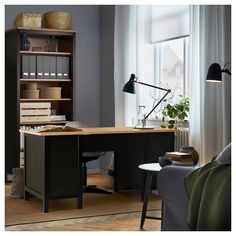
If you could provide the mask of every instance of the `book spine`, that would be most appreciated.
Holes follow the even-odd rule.
[[[21,75],[23,79],[28,79],[29,77],[29,56],[27,55],[22,55],[22,59],[21,61],[22,65],[21,67],[22,71],[22,75]]]
[[[44,57],[42,56],[37,56],[37,79],[43,79],[43,75],[44,71],[43,72]]]
[[[29,78],[31,79],[35,79],[36,77],[36,56],[34,56],[30,55],[29,58]]]

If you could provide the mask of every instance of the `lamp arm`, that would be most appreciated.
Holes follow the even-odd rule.
[[[231,73],[228,69],[224,69],[220,72],[224,72],[228,74],[229,75],[231,75]]]
[[[168,89],[167,89],[159,87],[145,83],[137,81],[134,81],[134,82],[147,86],[158,89],[168,92],[167,91],[169,92],[167,93],[172,92]]]
[[[165,95],[164,95],[160,100],[148,114],[149,115],[146,115],[143,120],[144,122],[149,116],[156,108],[165,98],[171,91],[170,89],[162,89],[166,91]]]

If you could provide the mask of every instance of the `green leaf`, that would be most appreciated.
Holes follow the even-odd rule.
[[[169,110],[171,110],[172,106],[169,104],[165,107]]]
[[[184,106],[182,105],[180,105],[178,109],[178,110],[183,111],[184,110]]]
[[[172,118],[172,111],[169,111],[167,112],[168,116]]]
[[[171,124],[175,124],[175,120],[169,120],[169,122],[167,123]]]

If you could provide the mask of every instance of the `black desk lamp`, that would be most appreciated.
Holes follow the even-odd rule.
[[[221,82],[222,80],[222,73],[228,73],[226,74],[231,75],[231,71],[226,67],[231,63],[229,62],[227,62],[224,66],[223,70],[218,63],[215,63],[211,64],[208,70],[206,81],[209,82]]]
[[[145,127],[146,121],[146,120],[149,116],[156,108],[165,98],[171,91],[172,90],[163,88],[148,84],[141,82],[138,81],[136,76],[134,75],[136,74],[131,74],[129,81],[125,84],[123,88],[123,92],[132,93],[130,94],[135,94],[135,83],[141,84],[147,86],[161,90],[166,91],[166,92],[162,98],[159,101],[153,108],[144,118],[142,121],[142,128],[140,129],[152,129],[150,128]],[[135,126],[134,128],[136,128]]]

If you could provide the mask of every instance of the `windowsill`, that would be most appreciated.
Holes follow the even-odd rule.
[[[147,119],[146,122],[146,124],[149,126],[157,127],[161,127],[161,119],[149,118],[151,119]],[[189,128],[189,122],[178,122],[178,127],[181,128]]]

